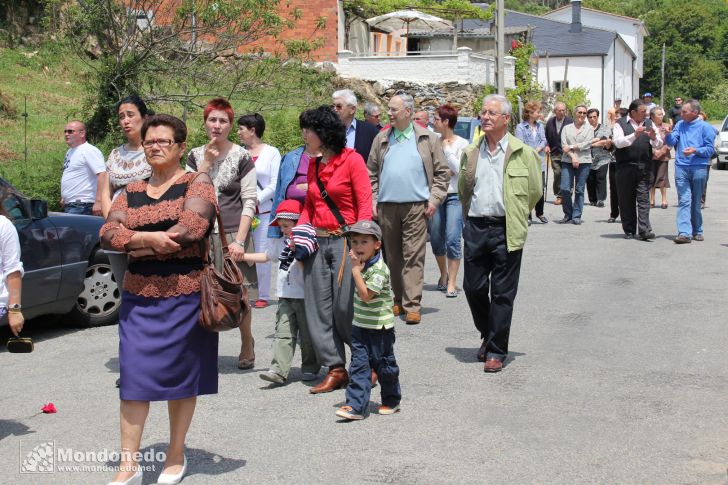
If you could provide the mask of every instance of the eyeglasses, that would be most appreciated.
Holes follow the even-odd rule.
[[[348,105],[338,103],[336,104],[332,104],[332,109],[337,110],[341,110],[346,106]]]
[[[585,111],[577,111],[576,114],[579,115],[585,115],[588,113]]]
[[[483,117],[486,117],[495,118],[495,117],[503,115],[503,113],[502,113],[486,110],[482,111],[481,111],[480,115]]]
[[[153,139],[149,140],[146,140],[141,143],[144,148],[152,148],[156,144],[161,148],[167,148],[177,143],[173,140],[167,139]]]
[[[64,132],[64,134],[71,134],[82,131],[83,130],[79,130],[65,129]]]

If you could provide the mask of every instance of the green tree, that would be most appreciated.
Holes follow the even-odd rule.
[[[280,13],[279,0],[234,0],[163,2],[151,0],[101,0],[68,5],[63,11],[61,23],[67,44],[87,63],[93,73],[86,81],[89,95],[85,107],[90,116],[89,133],[96,139],[103,138],[114,126],[114,106],[119,99],[131,93],[139,93],[153,103],[174,103],[184,106],[184,114],[201,98],[224,96],[232,100],[246,100],[253,104],[263,99],[273,102],[266,108],[273,109],[306,102],[299,97],[300,87],[307,75],[300,62],[283,64],[282,60],[291,54],[303,58],[323,41],[312,38],[305,39],[275,48],[275,43],[267,42],[265,54],[260,44],[264,39],[275,38],[282,30],[293,27],[301,12],[293,8],[285,15]],[[287,83],[270,83],[282,74],[287,75]],[[293,100],[287,94],[292,89],[298,96]],[[269,96],[260,97],[263,89]]]

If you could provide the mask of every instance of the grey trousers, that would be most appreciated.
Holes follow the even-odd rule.
[[[128,257],[127,253],[115,251],[105,250],[111,266],[113,274],[118,286],[120,293],[123,287],[124,276],[128,266]]]
[[[354,287],[348,251],[345,252],[345,238],[318,237],[319,250],[312,256],[304,261],[305,299],[305,312],[311,339],[319,364],[326,366],[345,365],[346,361],[345,344],[350,345],[353,314],[353,295]],[[345,265],[341,285],[337,281],[342,260]]]

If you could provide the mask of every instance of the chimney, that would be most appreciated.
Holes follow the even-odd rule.
[[[578,33],[582,32],[581,13],[581,0],[571,0],[572,19],[571,26],[568,32],[574,33]]]

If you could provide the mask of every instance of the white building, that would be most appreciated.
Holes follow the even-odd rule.
[[[642,75],[641,67],[642,35],[634,35],[632,40],[639,49],[638,55],[621,34],[613,30],[607,30],[606,23],[601,23],[601,28],[583,26],[580,0],[572,0],[572,4],[568,7],[569,21],[559,20],[510,11],[506,11],[506,27],[527,25],[532,27],[532,41],[536,47],[537,65],[536,73],[538,82],[547,90],[557,92],[565,88],[583,87],[587,89],[590,106],[598,108],[602,114],[612,106],[615,99],[622,99],[624,107],[639,96],[639,80]]]
[[[634,69],[638,78],[642,77],[644,73],[643,64],[643,54],[644,38],[649,35],[647,28],[641,20],[635,18],[618,15],[588,8],[581,7],[581,22],[583,26],[613,31],[619,34],[620,36],[635,54],[636,58]],[[573,14],[572,5],[570,4],[542,15],[545,18],[566,22],[571,22]]]

